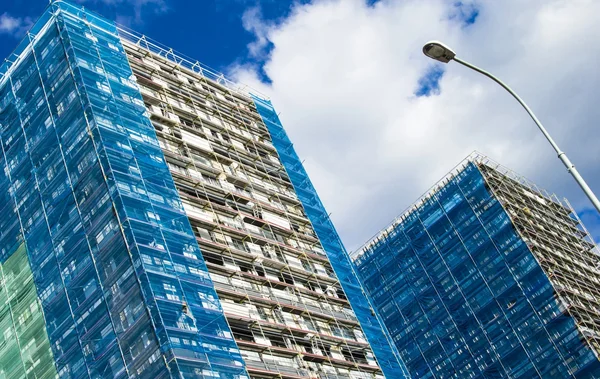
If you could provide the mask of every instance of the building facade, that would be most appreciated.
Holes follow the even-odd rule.
[[[354,378],[405,378],[406,370],[365,296],[349,258],[269,101],[238,86],[198,64],[78,6],[55,0],[0,69],[0,191],[2,214],[0,229],[0,377],[75,378]]]
[[[600,378],[600,258],[593,242],[569,204],[539,189],[519,176],[475,153],[461,164],[381,233],[352,255],[365,289],[372,300],[412,377],[427,378]]]

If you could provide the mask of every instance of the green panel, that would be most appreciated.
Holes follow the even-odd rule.
[[[35,378],[54,378],[58,377],[45,327],[43,315],[37,295],[32,273],[27,256],[25,247],[22,243],[18,248],[0,267],[0,379]]]

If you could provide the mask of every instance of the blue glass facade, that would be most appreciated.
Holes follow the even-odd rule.
[[[6,260],[23,237],[41,305],[58,375],[71,378],[98,377],[201,377],[242,378],[247,376],[243,361],[224,316],[195,238],[183,208],[130,68],[115,25],[68,3],[57,1],[52,4],[32,29],[30,34],[0,70],[0,139],[2,150],[1,164],[6,176],[0,185],[4,197],[9,196],[12,201],[3,203],[4,213],[19,216],[4,219],[0,243],[1,259]]]
[[[425,378],[570,378],[600,378],[600,363],[589,345],[585,343],[566,307],[560,302],[548,277],[527,244],[519,234],[501,202],[489,191],[478,165],[471,162],[416,207],[404,215],[375,239],[364,247],[354,262],[366,290],[389,331],[400,354],[412,377]]]
[[[269,131],[274,145],[289,177],[309,219],[333,267],[345,293],[348,298],[384,374],[388,378],[400,378],[407,377],[407,372],[388,335],[376,317],[357,277],[349,257],[323,205],[320,200],[275,111],[270,102],[254,95],[254,100],[258,111]]]

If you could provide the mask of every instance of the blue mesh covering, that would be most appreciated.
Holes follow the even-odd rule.
[[[120,41],[115,25],[68,3],[59,1],[53,3],[32,29],[32,33],[0,70],[0,140],[3,152],[2,168],[6,170],[9,183],[0,182],[0,201],[10,194],[19,218],[3,219],[0,240],[1,258],[16,248],[21,224],[59,375],[72,378],[96,377],[198,377],[243,378],[247,376],[243,362],[223,313],[195,238],[179,198]],[[4,201],[0,206],[11,207]]]
[[[349,257],[331,221],[296,153],[275,111],[270,102],[259,97],[253,96],[256,107],[271,135],[273,143],[307,215],[313,226],[349,301],[371,346],[381,368],[387,378],[400,378],[407,377],[406,370],[398,354],[394,353],[393,344],[379,322],[362,290],[361,285],[354,271]]]
[[[37,293],[30,264],[23,239],[19,219],[16,214],[16,208],[9,191],[10,182],[4,169],[5,165],[4,154],[0,152],[0,210],[2,217],[0,217],[0,378],[24,378],[31,377],[48,379],[57,377],[57,372],[46,329],[40,300]]]
[[[483,176],[472,162],[428,199],[365,248],[363,254],[354,262],[366,289],[386,325],[411,375],[420,378],[493,378],[523,377],[562,378],[600,378],[600,363],[587,344],[583,343],[574,322],[556,298],[551,284],[526,244],[516,231],[508,215],[498,201],[486,188]]]

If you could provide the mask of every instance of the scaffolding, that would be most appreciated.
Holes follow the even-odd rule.
[[[58,378],[46,330],[40,303],[37,294],[27,256],[25,247],[22,243],[8,257],[4,262],[0,263],[0,378],[26,379],[31,377],[42,379]]]
[[[351,300],[352,307],[357,316],[384,373],[388,378],[407,377],[407,373],[404,364],[397,354],[385,327],[374,313],[368,298],[365,294],[361,283],[356,274],[349,256],[344,247],[301,162],[295,151],[270,102],[261,98],[254,96],[257,108],[270,133],[286,171],[321,243],[329,258],[347,297]]]
[[[526,180],[490,161],[483,161],[477,164],[492,193],[499,199],[520,235],[534,255],[555,289],[557,296],[569,315],[574,319],[584,339],[594,351],[600,360],[600,259],[595,243],[566,199],[560,200],[557,196],[545,193]]]
[[[0,258],[14,257],[14,246],[25,241],[57,376],[70,378],[125,377],[305,378],[356,379],[404,377],[405,371],[363,294],[348,257],[270,104],[248,87],[241,87],[206,67],[147,38],[64,1],[53,1],[23,42],[0,69],[0,163],[7,176],[0,186],[1,207],[17,216],[0,220]]]
[[[600,375],[597,345],[599,258],[589,236],[568,204],[559,202],[557,197],[540,190],[529,182],[475,152],[437,184],[387,228],[353,255],[354,262],[367,290],[389,330],[411,375],[425,378],[518,377],[594,378]]]
[[[21,226],[59,376],[75,378],[94,377],[195,377],[246,378],[247,372],[219,303],[201,301],[217,296],[140,95],[115,25],[81,8],[62,1],[54,1],[34,26],[25,40],[1,69],[0,141],[9,185],[6,189],[12,200]],[[3,255],[9,245],[2,245]]]
[[[335,261],[323,244],[323,237],[314,227],[313,214],[308,211],[282,156],[282,150],[267,122],[264,101],[250,96],[245,88],[241,89],[143,36],[133,38],[129,32],[123,40],[128,58],[176,185],[235,339],[251,377],[320,378],[364,378],[381,377],[381,369],[391,377],[399,377],[401,371],[394,355],[377,355],[377,363],[365,336],[372,338],[361,326],[363,320],[354,313],[355,298],[348,295],[345,282],[340,283]],[[386,364],[386,357],[393,360],[391,364]]]

